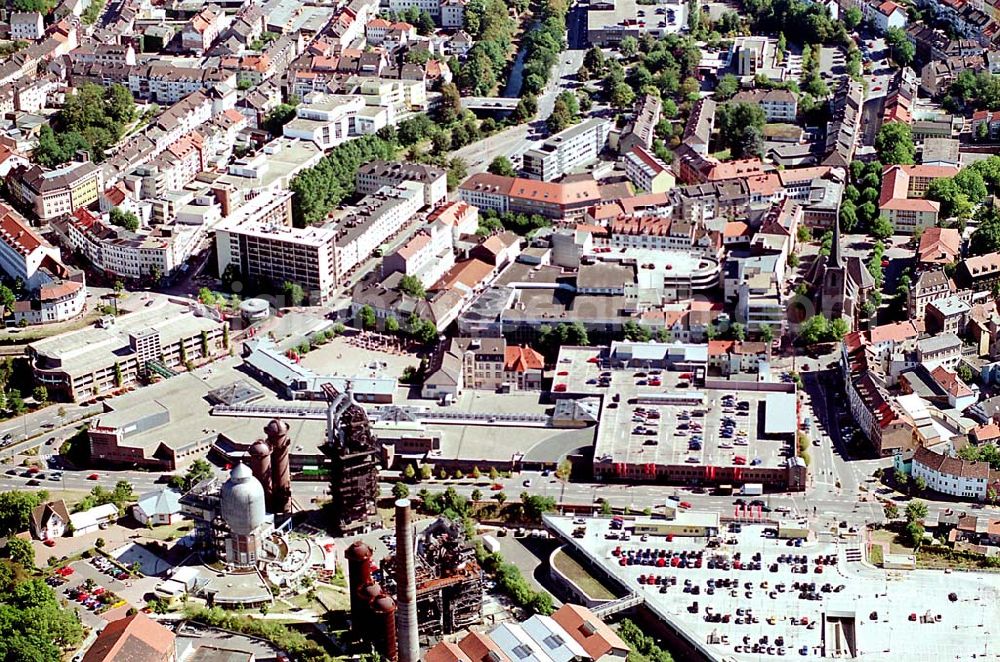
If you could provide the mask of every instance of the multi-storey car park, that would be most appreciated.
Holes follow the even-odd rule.
[[[597,578],[617,589],[621,606],[641,605],[662,626],[677,659],[745,660],[839,658],[880,661],[906,659],[915,662],[992,657],[996,602],[1000,594],[1000,576],[982,573],[951,573],[939,570],[900,570],[912,567],[913,558],[885,555],[885,570],[863,563],[861,545],[853,533],[840,537],[812,532],[800,522],[722,525],[717,514],[674,510],[668,501],[666,520],[645,517],[577,519],[546,515],[546,528],[567,544],[562,549]],[[615,608],[614,594],[589,606],[598,611]]]
[[[724,485],[762,483],[770,489],[804,491],[808,472],[804,463],[795,453],[795,438],[798,422],[795,384],[761,378],[761,374],[738,374],[725,378],[708,375],[708,346],[677,343],[613,343],[610,348],[562,347],[552,389],[557,398],[599,396],[603,399],[594,448],[593,471],[597,481],[648,481],[694,485]]]

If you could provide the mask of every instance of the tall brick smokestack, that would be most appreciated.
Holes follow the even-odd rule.
[[[395,569],[397,589],[397,604],[396,621],[398,656],[399,662],[420,662],[420,651],[418,637],[418,627],[414,549],[414,539],[412,529],[410,503],[409,499],[400,499],[395,502],[396,512],[396,545]]]

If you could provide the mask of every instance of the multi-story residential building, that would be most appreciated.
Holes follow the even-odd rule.
[[[136,65],[136,52],[131,44],[124,45],[114,44],[86,43],[71,52],[69,56],[74,65],[95,65],[107,67],[123,67]]]
[[[231,263],[246,278],[280,286],[285,280],[301,285],[311,300],[321,303],[328,301],[357,265],[372,256],[384,241],[407,225],[423,205],[423,186],[414,182],[405,181],[395,188],[385,187],[364,198],[353,211],[325,225],[301,229],[290,227],[288,218],[283,225],[270,213],[261,213],[255,218],[242,217],[222,223],[216,230],[218,265],[221,274]]]
[[[366,195],[374,193],[384,187],[395,187],[404,182],[415,182],[423,186],[425,204],[433,210],[447,200],[447,174],[445,169],[434,166],[404,162],[374,161],[359,168],[355,177],[356,191]]]
[[[601,201],[601,196],[596,181],[592,179],[562,184],[495,175],[488,173],[479,173],[466,180],[459,188],[460,199],[481,209],[491,209],[500,213],[511,212],[529,214],[539,214],[548,218],[569,220],[582,218],[590,207]]]
[[[923,271],[911,285],[908,296],[907,307],[908,313],[911,319],[918,320],[923,319],[927,305],[931,302],[949,297],[954,293],[954,284],[942,268]]]
[[[10,39],[16,41],[20,40],[29,41],[35,41],[41,38],[44,34],[43,16],[38,12],[16,12],[11,12],[9,17],[10,31]]]
[[[311,303],[322,304],[330,299],[336,288],[336,274],[334,257],[336,229],[315,226],[298,228],[271,222],[255,222],[244,221],[224,223],[216,228],[215,232],[220,274],[232,264],[244,280],[278,288],[286,281],[296,283],[304,289]]]
[[[932,372],[936,367],[941,366],[954,371],[961,359],[962,341],[955,333],[943,333],[938,335],[932,336],[918,340],[916,344],[917,350],[916,359]]]
[[[13,169],[7,181],[9,189],[14,198],[26,208],[30,209],[36,218],[43,223],[65,216],[82,207],[86,207],[96,202],[102,189],[102,174],[100,168],[88,161],[72,163],[55,170],[48,171],[37,165],[29,168],[21,167]]]
[[[465,389],[496,390],[502,387],[518,390],[540,390],[544,358],[530,347],[506,344],[503,338],[477,338],[457,337],[441,344],[432,362],[429,374],[422,387],[422,397],[435,399],[450,395],[457,396]]]
[[[761,106],[765,113],[768,122],[779,122],[794,123],[797,115],[797,99],[791,91],[778,89],[770,90],[761,90],[742,91],[736,94],[731,100],[736,103],[748,103]]]
[[[637,145],[624,154],[625,174],[639,190],[654,193],[662,193],[674,187],[676,180],[670,167],[644,146]]]
[[[203,229],[197,226],[178,223],[142,228],[137,232],[131,232],[113,225],[85,209],[77,209],[69,218],[54,222],[53,228],[64,244],[84,257],[95,270],[109,278],[120,278],[134,281],[153,280],[170,275],[183,265],[196,247],[199,240],[204,234]]]
[[[574,126],[568,128],[550,137],[538,148],[527,151],[523,156],[523,170],[529,178],[549,182],[597,160],[607,141],[611,126],[609,121],[599,118],[590,118]]]
[[[60,256],[58,248],[54,247],[32,228],[20,214],[4,205],[0,205],[0,269],[11,281],[20,279],[30,291],[52,280],[54,271],[61,270]]]
[[[474,234],[478,228],[478,208],[462,201],[452,201],[439,207],[429,214],[427,219],[429,223],[439,222],[444,224],[450,229],[453,239],[453,244],[457,242],[461,236]]]
[[[222,9],[216,5],[208,5],[191,18],[181,31],[181,48],[200,54],[208,50],[228,24],[228,19]]]
[[[965,301],[954,295],[932,301],[927,304],[924,311],[925,319],[925,328],[927,332],[932,334],[943,333],[963,334],[971,311],[971,306]]]
[[[348,140],[351,135],[355,117],[365,106],[363,98],[358,95],[326,95],[313,93],[306,98],[303,103],[296,107],[296,117],[283,126],[283,134],[286,137],[313,141],[320,149],[327,150]]]
[[[142,376],[148,374],[149,364],[156,363],[168,367],[183,367],[186,362],[217,355],[227,350],[223,342],[223,327],[227,322],[213,318],[213,312],[196,305],[187,306],[156,298],[153,305],[116,317],[109,317],[94,325],[34,342],[28,347],[35,383],[46,387],[51,396],[71,401],[81,401],[106,392],[136,384]]]
[[[987,462],[970,462],[925,448],[921,447],[915,450],[912,460],[911,474],[913,478],[923,478],[930,490],[961,498],[985,500],[990,482],[990,468]]]
[[[647,94],[640,101],[637,106],[635,116],[624,128],[618,146],[620,153],[624,154],[629,152],[633,147],[640,146],[648,150],[652,149],[656,127],[660,120],[662,108],[662,103],[659,96]]]
[[[442,27],[447,30],[457,30],[464,27],[465,7],[468,0],[441,0],[441,17],[440,22]]]
[[[77,317],[84,311],[87,297],[87,288],[83,282],[60,280],[41,285],[31,299],[16,302],[13,311],[14,321],[18,324],[36,325],[66,321]]]
[[[442,222],[432,222],[419,231],[397,250],[384,258],[382,268],[383,277],[398,272],[418,278],[425,288],[429,288],[454,266],[455,262],[451,227]]]
[[[956,288],[960,290],[970,290],[974,292],[991,292],[1000,281],[1000,253],[991,253],[967,258],[959,263],[954,275]]]
[[[155,63],[150,65],[139,65],[128,69],[128,87],[137,98],[151,101],[162,104],[174,104],[193,93],[201,91],[220,83],[235,90],[237,77],[235,71],[216,69],[183,68],[163,63]]]

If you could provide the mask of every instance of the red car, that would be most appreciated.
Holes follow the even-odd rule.
[[[564,383],[559,383],[554,386],[553,390],[556,392],[565,392],[567,389],[567,385]]]
[[[692,506],[689,502],[683,501],[681,501],[678,506],[682,509],[688,509],[692,508]]]
[[[503,485],[501,484],[494,484],[491,486],[491,490],[495,491],[499,491],[503,489]]]
[[[54,547],[56,543],[53,539],[46,539],[43,544],[48,547]]]
[[[95,473],[91,474],[86,478],[89,480],[95,480],[95,481],[99,479],[99,474]]]

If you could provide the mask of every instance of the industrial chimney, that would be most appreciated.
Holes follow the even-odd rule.
[[[289,460],[290,442],[288,434],[288,425],[279,419],[272,419],[265,428],[268,444],[272,450],[271,464],[272,476],[272,512],[276,514],[291,513],[290,458]]]
[[[397,589],[397,607],[396,620],[398,655],[399,662],[419,662],[420,656],[418,637],[418,619],[417,614],[414,537],[412,531],[410,503],[409,499],[400,499],[395,502],[396,512],[396,544],[395,569]]]

